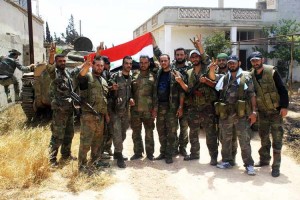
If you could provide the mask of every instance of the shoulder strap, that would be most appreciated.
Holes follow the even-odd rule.
[[[224,101],[225,98],[225,94],[226,96],[227,91],[229,88],[233,83],[233,82],[242,76],[242,73],[240,74],[231,80],[225,87],[225,89],[223,89],[220,96],[221,96]],[[223,82],[227,81],[229,77],[229,74],[227,73],[224,78]]]

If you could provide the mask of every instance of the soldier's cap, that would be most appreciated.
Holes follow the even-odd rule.
[[[217,55],[217,59],[226,59],[227,61],[228,55],[225,53],[221,53]]]
[[[251,53],[250,57],[250,61],[253,60],[259,60],[263,57],[261,53],[262,52],[256,51],[252,53]]]
[[[192,50],[189,55],[190,58],[191,56],[191,55],[195,53],[196,54],[200,56],[202,54],[197,50]]]
[[[15,49],[13,49],[8,52],[11,54],[21,55],[21,53]]]
[[[235,55],[230,55],[232,56],[228,56],[227,61],[227,63],[232,62],[238,62],[239,60],[239,58]]]
[[[103,60],[105,64],[110,64],[110,61],[108,57],[106,56],[101,56],[101,57]]]

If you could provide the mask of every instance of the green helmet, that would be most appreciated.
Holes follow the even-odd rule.
[[[229,56],[225,53],[221,53],[217,55],[217,59],[227,59],[228,57]]]

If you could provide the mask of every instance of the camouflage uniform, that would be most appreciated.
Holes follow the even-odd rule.
[[[141,133],[142,129],[142,124],[144,125],[145,133],[145,140],[146,152],[147,156],[153,156],[154,150],[154,141],[153,134],[154,124],[154,120],[151,115],[153,110],[157,110],[157,97],[156,78],[154,74],[148,71],[146,75],[142,75],[141,71],[134,71],[132,78],[132,96],[135,102],[135,106],[131,107],[131,127],[133,131],[132,133],[132,137],[134,145],[134,155],[141,155],[144,151],[143,142]]]
[[[170,89],[168,97],[167,95],[168,101],[166,102],[160,102],[159,99],[160,94],[158,92],[158,110],[156,123],[159,139],[161,145],[160,150],[160,154],[165,156],[167,158],[172,158],[173,153],[174,149],[178,126],[178,119],[176,115],[177,110],[180,104],[180,98],[184,98],[184,93],[180,85],[176,82],[174,77],[169,70],[169,75]],[[161,75],[164,71],[160,68],[157,75],[157,87],[159,84]]]
[[[67,158],[71,156],[71,147],[72,141],[74,134],[74,127],[73,106],[73,102],[70,97],[70,93],[68,89],[61,86],[64,84],[72,90],[73,90],[72,81],[70,77],[75,76],[79,71],[77,68],[71,71],[67,70],[68,69],[62,70],[56,69],[54,65],[47,64],[46,68],[52,80],[49,91],[50,96],[51,100],[52,118],[52,122],[51,127],[52,134],[50,142],[50,163],[56,162],[59,147],[61,146],[61,153],[63,158]]]
[[[180,149],[186,149],[188,142],[188,119],[187,110],[185,109],[183,109],[183,113],[182,117],[178,119],[180,127],[180,131],[179,138],[176,133],[175,146],[175,151],[178,151],[178,147]],[[187,76],[186,71],[191,68],[191,64],[189,62],[185,62],[185,65],[182,67],[177,67],[176,62],[177,61],[175,61],[171,63],[171,68],[175,70],[180,72],[182,74],[184,82],[188,81],[187,80]],[[159,58],[162,53],[158,47],[157,46],[154,50],[154,53],[157,58]],[[183,107],[185,108],[187,107],[186,100]]]
[[[109,81],[111,85],[115,83],[118,84],[118,90],[116,91],[111,91],[111,95],[110,96],[111,100],[108,102],[110,103],[109,107],[111,115],[111,119],[113,123],[113,142],[115,150],[114,151],[114,155],[117,151],[117,153],[122,153],[123,149],[123,142],[126,138],[126,132],[129,127],[129,101],[131,97],[131,81],[132,79],[130,74],[127,80],[123,75],[121,70],[113,74],[112,75],[110,81]]]
[[[284,95],[287,100],[287,103],[284,103],[279,95],[279,91],[277,88],[276,84],[279,85],[279,83],[275,83],[273,77],[275,70],[273,66],[263,65],[264,69],[262,75],[260,79],[257,78],[254,70],[251,72],[257,96],[257,104],[259,115],[259,135],[261,139],[261,147],[259,150],[260,162],[264,163],[269,164],[271,157],[270,155],[271,143],[269,135],[271,131],[272,136],[273,160],[272,169],[276,169],[279,170],[281,162],[281,154],[283,134],[284,133],[283,126],[283,120],[280,114],[280,108],[283,107],[287,108],[288,104],[288,93],[281,80],[278,81],[282,87],[282,91]]]
[[[83,105],[82,108],[81,124],[80,145],[79,149],[78,162],[79,168],[86,166],[87,162],[87,154],[90,149],[91,151],[91,162],[95,163],[101,159],[102,150],[103,146],[104,120],[105,114],[107,114],[107,101],[108,87],[107,83],[104,78],[95,76],[93,73],[89,72],[84,78],[79,75],[80,87],[80,95],[82,99],[92,106],[94,110],[100,114],[100,116],[95,115],[90,109]]]
[[[109,123],[105,123],[104,125],[105,129],[104,128],[106,136],[106,141],[104,145],[104,151],[108,153],[111,153],[112,142],[113,124],[111,120]],[[110,74],[109,70],[104,69],[104,70],[101,76],[108,82],[110,79]],[[108,97],[108,101],[112,99]],[[108,114],[111,115],[111,113]]]
[[[2,58],[0,64],[0,84],[4,86],[5,92],[7,96],[10,92],[8,87],[12,84],[14,85],[15,97],[17,100],[19,97],[20,90],[19,87],[19,83],[17,79],[14,75],[14,72],[16,68],[26,73],[26,72],[30,72],[30,68],[27,66],[22,66],[18,61],[18,60],[8,56]]]
[[[191,146],[191,157],[199,157],[200,145],[198,136],[200,132],[200,124],[202,125],[206,133],[206,141],[209,151],[211,158],[216,160],[218,155],[218,138],[217,131],[215,123],[215,113],[214,109],[213,104],[217,99],[217,93],[215,89],[209,86],[204,83],[200,83],[199,87],[196,88],[188,97],[188,119],[190,130],[189,135]],[[188,70],[187,75],[188,73],[188,91],[190,92],[194,85],[198,82],[200,77],[206,76],[206,66],[202,66],[200,73],[196,75],[193,69]]]
[[[227,86],[231,80],[231,73],[229,72],[218,81],[216,88],[217,90],[221,90],[220,98],[220,102],[227,104],[220,114],[220,119],[219,124],[220,132],[222,147],[221,153],[223,162],[229,162],[230,164],[234,162],[233,147],[233,143],[235,132],[238,138],[241,149],[242,158],[245,166],[253,166],[254,162],[251,155],[250,134],[249,130],[250,126],[247,120],[247,115],[251,113],[247,112],[244,116],[239,117],[237,107],[237,101],[242,100],[251,99],[251,97],[255,96],[254,87],[251,77],[251,75],[241,69],[237,72],[237,76],[242,73],[242,76],[236,80],[227,88]]]

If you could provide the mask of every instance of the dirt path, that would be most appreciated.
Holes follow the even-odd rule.
[[[141,160],[133,161],[127,161],[127,169],[118,169],[115,161],[110,161],[112,165],[112,173],[116,180],[114,184],[102,191],[87,191],[77,194],[73,194],[69,192],[49,191],[40,194],[38,198],[47,199],[92,199],[121,200],[125,199],[132,200],[140,199],[144,200],[151,199],[162,199],[166,200],[185,199],[189,200],[196,199],[228,199],[233,200],[237,199],[250,200],[268,199],[277,200],[281,199],[296,200],[300,200],[300,165],[287,156],[284,149],[282,160],[281,172],[281,176],[277,178],[270,177],[270,167],[257,168],[257,176],[249,176],[245,173],[240,154],[238,150],[237,163],[238,165],[231,169],[224,170],[218,169],[209,165],[209,157],[207,148],[205,142],[205,138],[201,132],[200,138],[201,148],[199,161],[183,161],[183,156],[177,156],[174,160],[173,164],[168,165],[163,161],[150,161],[146,158]],[[129,157],[132,156],[132,149],[131,130],[128,130],[124,148],[125,146],[124,154]],[[252,147],[252,154],[255,161],[258,161],[258,149],[260,145],[259,140],[256,135],[251,143]],[[155,155],[159,155],[159,145],[157,135],[155,131],[156,140]],[[222,156],[219,155],[219,161]]]

